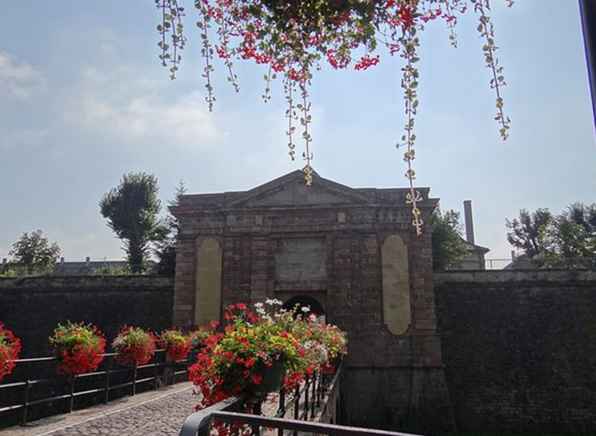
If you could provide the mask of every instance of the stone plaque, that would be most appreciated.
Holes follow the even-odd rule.
[[[326,264],[326,248],[324,239],[306,238],[298,238],[294,239],[286,239],[278,241],[278,245],[275,255],[275,280],[281,284],[290,284],[301,287],[306,289],[313,288],[313,284],[325,281],[327,277]]]

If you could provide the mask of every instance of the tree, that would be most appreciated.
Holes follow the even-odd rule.
[[[462,232],[459,213],[450,209],[443,214],[436,208],[431,217],[432,235],[432,244],[433,266],[433,270],[444,270],[455,265],[462,260],[466,253],[466,244],[462,236]]]
[[[580,203],[574,203],[567,208],[561,215],[557,217],[552,227],[551,234],[554,255],[565,263],[572,262],[580,258],[588,258],[596,256],[596,203],[589,206]]]
[[[158,242],[155,253],[158,258],[157,273],[163,275],[173,276],[175,274],[176,260],[176,245],[178,234],[180,230],[179,224],[177,219],[173,214],[169,213],[166,219],[166,224],[168,231],[164,238]],[[187,191],[183,181],[180,181],[176,191],[175,198],[167,204],[169,208],[178,206],[181,196],[185,194]]]
[[[127,254],[128,262],[133,273],[139,273],[144,271],[148,253],[151,247],[151,243],[159,240],[164,237],[165,229],[158,217],[161,207],[161,203],[157,196],[158,192],[158,181],[155,176],[144,173],[130,173],[123,176],[119,186],[106,193],[100,202],[101,215],[108,220],[109,226],[125,244],[124,249]]]
[[[508,235],[509,242],[515,247],[523,250],[526,257],[538,266],[562,268],[579,267],[585,267],[591,264],[592,260],[596,255],[596,203],[588,206],[581,203],[574,203],[559,215],[553,216],[547,209],[539,209],[532,213],[521,209],[519,220],[515,219],[511,222],[507,220],[507,226],[511,231]]]
[[[511,231],[507,233],[507,238],[509,243],[516,248],[522,250],[527,257],[533,258],[539,255],[546,255],[549,250],[549,227],[554,223],[554,218],[548,209],[537,209],[534,213],[529,213],[526,209],[521,209],[519,215],[519,219],[515,217],[512,221],[506,220],[506,227]]]
[[[32,274],[35,272],[47,272],[53,268],[61,252],[61,250],[56,243],[50,243],[41,230],[37,230],[30,233],[24,233],[19,240],[13,244],[9,254],[13,259],[12,261],[27,268],[27,273]]]

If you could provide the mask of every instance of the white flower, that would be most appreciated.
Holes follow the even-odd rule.
[[[317,341],[307,341],[304,343],[304,347],[312,358],[318,363],[321,364],[325,363],[328,359],[328,351],[326,347],[321,343]]]
[[[301,309],[302,312],[306,313],[310,312],[310,308],[307,306],[303,306]]]
[[[266,299],[265,304],[272,306],[275,305],[279,305],[279,306],[283,305],[283,302],[277,299]]]
[[[262,308],[264,306],[262,302],[256,302],[258,303],[254,303],[254,307],[258,309],[258,308]]]

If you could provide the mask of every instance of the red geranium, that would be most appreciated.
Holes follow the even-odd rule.
[[[21,350],[21,342],[11,331],[5,328],[2,322],[0,322],[0,381],[6,376],[10,374],[14,368]]]
[[[95,326],[82,323],[73,323],[69,321],[65,325],[59,324],[54,331],[53,335],[49,338],[50,344],[54,349],[55,354],[58,360],[58,373],[72,376],[75,375],[93,371],[97,368],[103,359],[105,350],[106,341],[103,335]]]
[[[130,366],[139,365],[143,365],[150,361],[155,353],[156,345],[156,339],[152,332],[148,332],[138,327],[124,326],[111,345],[117,353],[116,360],[121,364]]]
[[[179,330],[173,329],[163,331],[159,339],[159,343],[161,347],[165,348],[167,357],[172,361],[177,361],[185,359],[190,351],[191,347],[191,340]]]

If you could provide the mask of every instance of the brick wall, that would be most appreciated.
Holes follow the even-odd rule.
[[[444,427],[454,420],[460,431],[556,431],[577,433],[596,430],[596,272],[550,272],[498,271],[441,273],[434,276],[437,320],[442,346],[437,337],[420,328],[403,337],[392,336],[382,325],[380,305],[380,273],[377,268],[380,236],[365,231],[328,235],[328,292],[311,294],[322,300],[330,320],[350,331],[350,353],[342,385],[344,396],[342,414],[350,424],[432,433],[433,427]],[[135,324],[158,330],[169,326],[172,314],[172,280],[160,277],[43,277],[38,279],[0,279],[0,319],[24,340],[24,356],[47,355],[47,337],[58,322],[66,319],[90,321],[97,324],[111,339],[123,323]],[[228,240],[227,260],[234,265],[224,282],[244,293],[228,293],[229,301],[250,298],[250,276],[244,271],[251,239],[245,235]],[[413,312],[418,323],[435,315],[428,312],[428,294],[421,293],[413,301],[422,308]],[[272,281],[270,295],[285,295],[284,291],[276,291]],[[261,248],[263,256],[269,252],[266,244]]]
[[[435,274],[435,289],[437,305],[438,326],[442,339],[443,359],[446,366],[446,376],[457,425],[460,431],[564,432],[577,434],[596,431],[596,272],[544,271],[488,271]]]
[[[349,333],[349,353],[345,366],[343,414],[346,424],[376,427],[395,428],[406,425],[419,429],[423,425],[450,429],[449,402],[442,364],[440,342],[436,332],[432,275],[430,228],[418,239],[411,225],[411,211],[405,201],[406,189],[353,189],[316,176],[312,188],[305,187],[302,173],[298,171],[249,191],[213,194],[184,195],[173,212],[181,224],[175,288],[174,319],[178,325],[192,325],[195,321],[197,287],[201,293],[199,248],[205,239],[215,239],[222,249],[221,290],[208,288],[205,292],[221,292],[223,306],[237,302],[257,302],[269,297],[285,301],[300,296],[316,298],[324,309],[328,320]],[[382,246],[390,235],[398,235],[407,248],[408,276],[403,280],[409,284],[409,307],[411,322],[403,334],[392,334],[385,324]],[[426,221],[436,203],[425,187],[422,191],[425,200],[419,204]]]
[[[173,280],[169,278],[145,276],[128,276],[116,277],[89,276],[75,277],[43,277],[16,279],[0,279],[0,320],[18,336],[22,339],[23,347],[22,357],[37,357],[49,354],[48,337],[58,323],[66,320],[91,322],[97,325],[111,342],[123,324],[136,325],[158,331],[171,325],[173,298]]]

